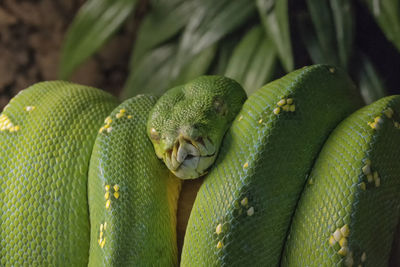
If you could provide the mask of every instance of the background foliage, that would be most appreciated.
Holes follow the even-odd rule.
[[[130,59],[129,74],[120,98],[126,98],[142,93],[162,94],[166,89],[203,74],[220,74],[233,78],[242,84],[249,94],[267,82],[301,66],[317,63],[327,63],[336,65],[347,70],[359,87],[366,102],[371,102],[389,93],[395,92],[395,84],[399,84],[400,58],[400,0],[308,0],[302,1],[274,0],[119,0],[88,0],[79,11],[70,27],[66,37],[62,53],[59,77],[66,80],[79,65],[91,56],[114,35],[129,16],[134,16],[136,7],[145,7],[145,15],[139,20],[135,20],[139,24]]]

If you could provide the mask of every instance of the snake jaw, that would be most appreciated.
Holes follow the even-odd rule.
[[[168,168],[178,177],[182,179],[192,179],[197,178],[205,174],[208,168],[211,166],[215,159],[216,155],[216,148],[213,143],[209,138],[197,138],[196,140],[179,135],[172,148],[166,151],[163,158]]]

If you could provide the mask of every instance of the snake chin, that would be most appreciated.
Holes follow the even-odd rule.
[[[164,160],[168,168],[178,177],[182,179],[194,179],[199,177],[205,175],[210,167],[214,162],[217,154],[216,151],[216,147],[210,138],[206,137],[201,137],[194,140],[180,135],[174,143],[173,148],[168,150],[164,154]]]

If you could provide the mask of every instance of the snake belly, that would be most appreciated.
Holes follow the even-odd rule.
[[[95,143],[90,164],[88,192],[89,200],[91,231],[90,253],[89,266],[177,266],[176,216],[177,202],[181,183],[156,156],[151,143],[146,134],[146,124],[149,111],[157,101],[155,97],[141,95],[125,101],[119,106],[107,117]]]
[[[36,84],[25,90],[11,100],[0,116],[0,196],[1,202],[0,233],[1,247],[0,252],[1,266],[87,266],[89,247],[89,218],[87,203],[87,172],[93,145],[99,128],[104,118],[117,104],[117,100],[107,93],[96,89],[65,82],[45,82]]]
[[[282,266],[387,266],[392,243],[400,213],[400,96],[390,96],[377,101],[359,110],[340,123],[330,136],[323,148],[314,166],[295,213],[283,256]]]
[[[181,266],[244,266],[250,264],[254,266],[278,266],[285,240],[298,199],[315,158],[330,131],[346,116],[358,108],[361,104],[354,85],[343,72],[333,67],[322,65],[316,65],[297,70],[280,79],[268,84],[249,97],[224,138],[218,159],[206,178],[197,195],[189,220],[183,246]]]

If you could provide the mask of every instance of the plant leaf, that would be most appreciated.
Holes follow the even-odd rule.
[[[167,89],[169,84],[170,84],[171,78],[170,72],[174,62],[177,48],[177,44],[167,44],[155,49],[146,54],[134,70],[130,72],[121,95],[122,99],[126,99],[141,93],[147,93],[156,95],[160,95]]]
[[[330,0],[331,8],[332,8],[333,20],[335,24],[336,36],[337,43],[338,47],[338,53],[340,62],[340,66],[346,69],[351,55],[354,36],[354,17],[352,9],[352,2],[349,0]]]
[[[133,11],[135,6],[136,0],[88,0],[81,8],[69,28],[62,51],[59,75],[60,79],[67,79],[76,68],[80,64],[98,50],[116,31]]]
[[[360,63],[361,61],[360,67],[358,71],[358,81],[361,94],[367,105],[387,95],[385,87],[383,83],[373,65],[369,59],[364,55],[360,55]]]
[[[272,77],[277,55],[276,49],[272,39],[265,36],[265,32],[261,25],[257,25],[250,30],[244,37],[241,42],[237,45],[229,62],[225,75],[237,81],[243,86],[247,93],[249,95],[268,81]]]
[[[197,55],[184,67],[179,75],[169,86],[172,87],[178,85],[183,84],[197,77],[206,73],[209,68],[212,61],[213,60],[217,50],[217,44],[214,45],[207,48],[202,51]]]
[[[239,34],[235,34],[225,38],[218,43],[218,50],[214,60],[215,60],[215,64],[213,64],[210,73],[218,75],[224,75],[226,71],[229,61],[233,53],[233,51],[235,47],[239,41],[238,38]]]
[[[243,85],[248,95],[252,94],[252,93],[258,89],[267,82],[270,81],[274,74],[275,70],[276,60],[278,55],[274,44],[271,38],[264,37],[254,55],[250,65],[247,71]]]
[[[240,26],[245,22],[247,18],[253,14],[255,7],[252,1],[242,0],[231,1],[227,0],[214,1],[212,0],[204,0],[204,5],[201,6],[193,12],[189,22],[185,28],[181,38],[177,54],[177,58],[172,73],[173,77],[179,75],[182,67],[196,55],[206,48],[212,45]]]
[[[200,1],[188,0],[190,1],[183,1],[176,3],[172,3],[168,1],[162,5],[155,5],[151,12],[146,16],[141,24],[134,46],[134,48],[130,66],[134,68],[142,56],[146,54],[146,52],[177,34],[188,22],[191,16],[193,16],[192,12],[200,5],[204,2]]]
[[[400,1],[396,0],[365,0],[369,8],[375,19],[388,39],[396,46],[399,51],[400,49]]]
[[[263,37],[263,28],[260,26],[255,26],[245,35],[241,41],[236,47],[231,58],[230,58],[225,74],[229,77],[236,80],[243,85],[244,76],[246,75],[246,71],[251,63],[252,58],[255,51],[258,47]]]
[[[267,35],[271,37],[275,45],[280,59],[284,68],[288,72],[294,69],[294,61],[292,52],[290,32],[289,28],[288,5],[288,0],[257,0],[256,2],[260,16],[264,26],[267,32]]]
[[[174,43],[165,45],[150,51],[147,55],[144,56],[138,65],[130,74],[122,92],[122,98],[125,99],[143,93],[148,93],[160,96],[168,89],[172,87],[186,82],[198,76],[206,73],[214,57],[216,50],[216,45],[207,48],[194,57],[186,64],[177,77],[170,75],[175,62],[178,45]]]
[[[303,13],[298,15],[298,19],[297,19],[300,35],[301,38],[311,58],[311,59],[314,64],[323,63],[329,63],[325,58],[321,49],[318,41],[317,38],[312,29],[312,24],[311,20],[310,15],[306,13]]]
[[[314,63],[324,63],[328,64],[339,65],[339,58],[337,52],[335,33],[335,27],[333,21],[331,10],[328,1],[320,0],[307,0],[307,4],[311,17],[316,34],[319,49],[321,53],[322,60]]]

